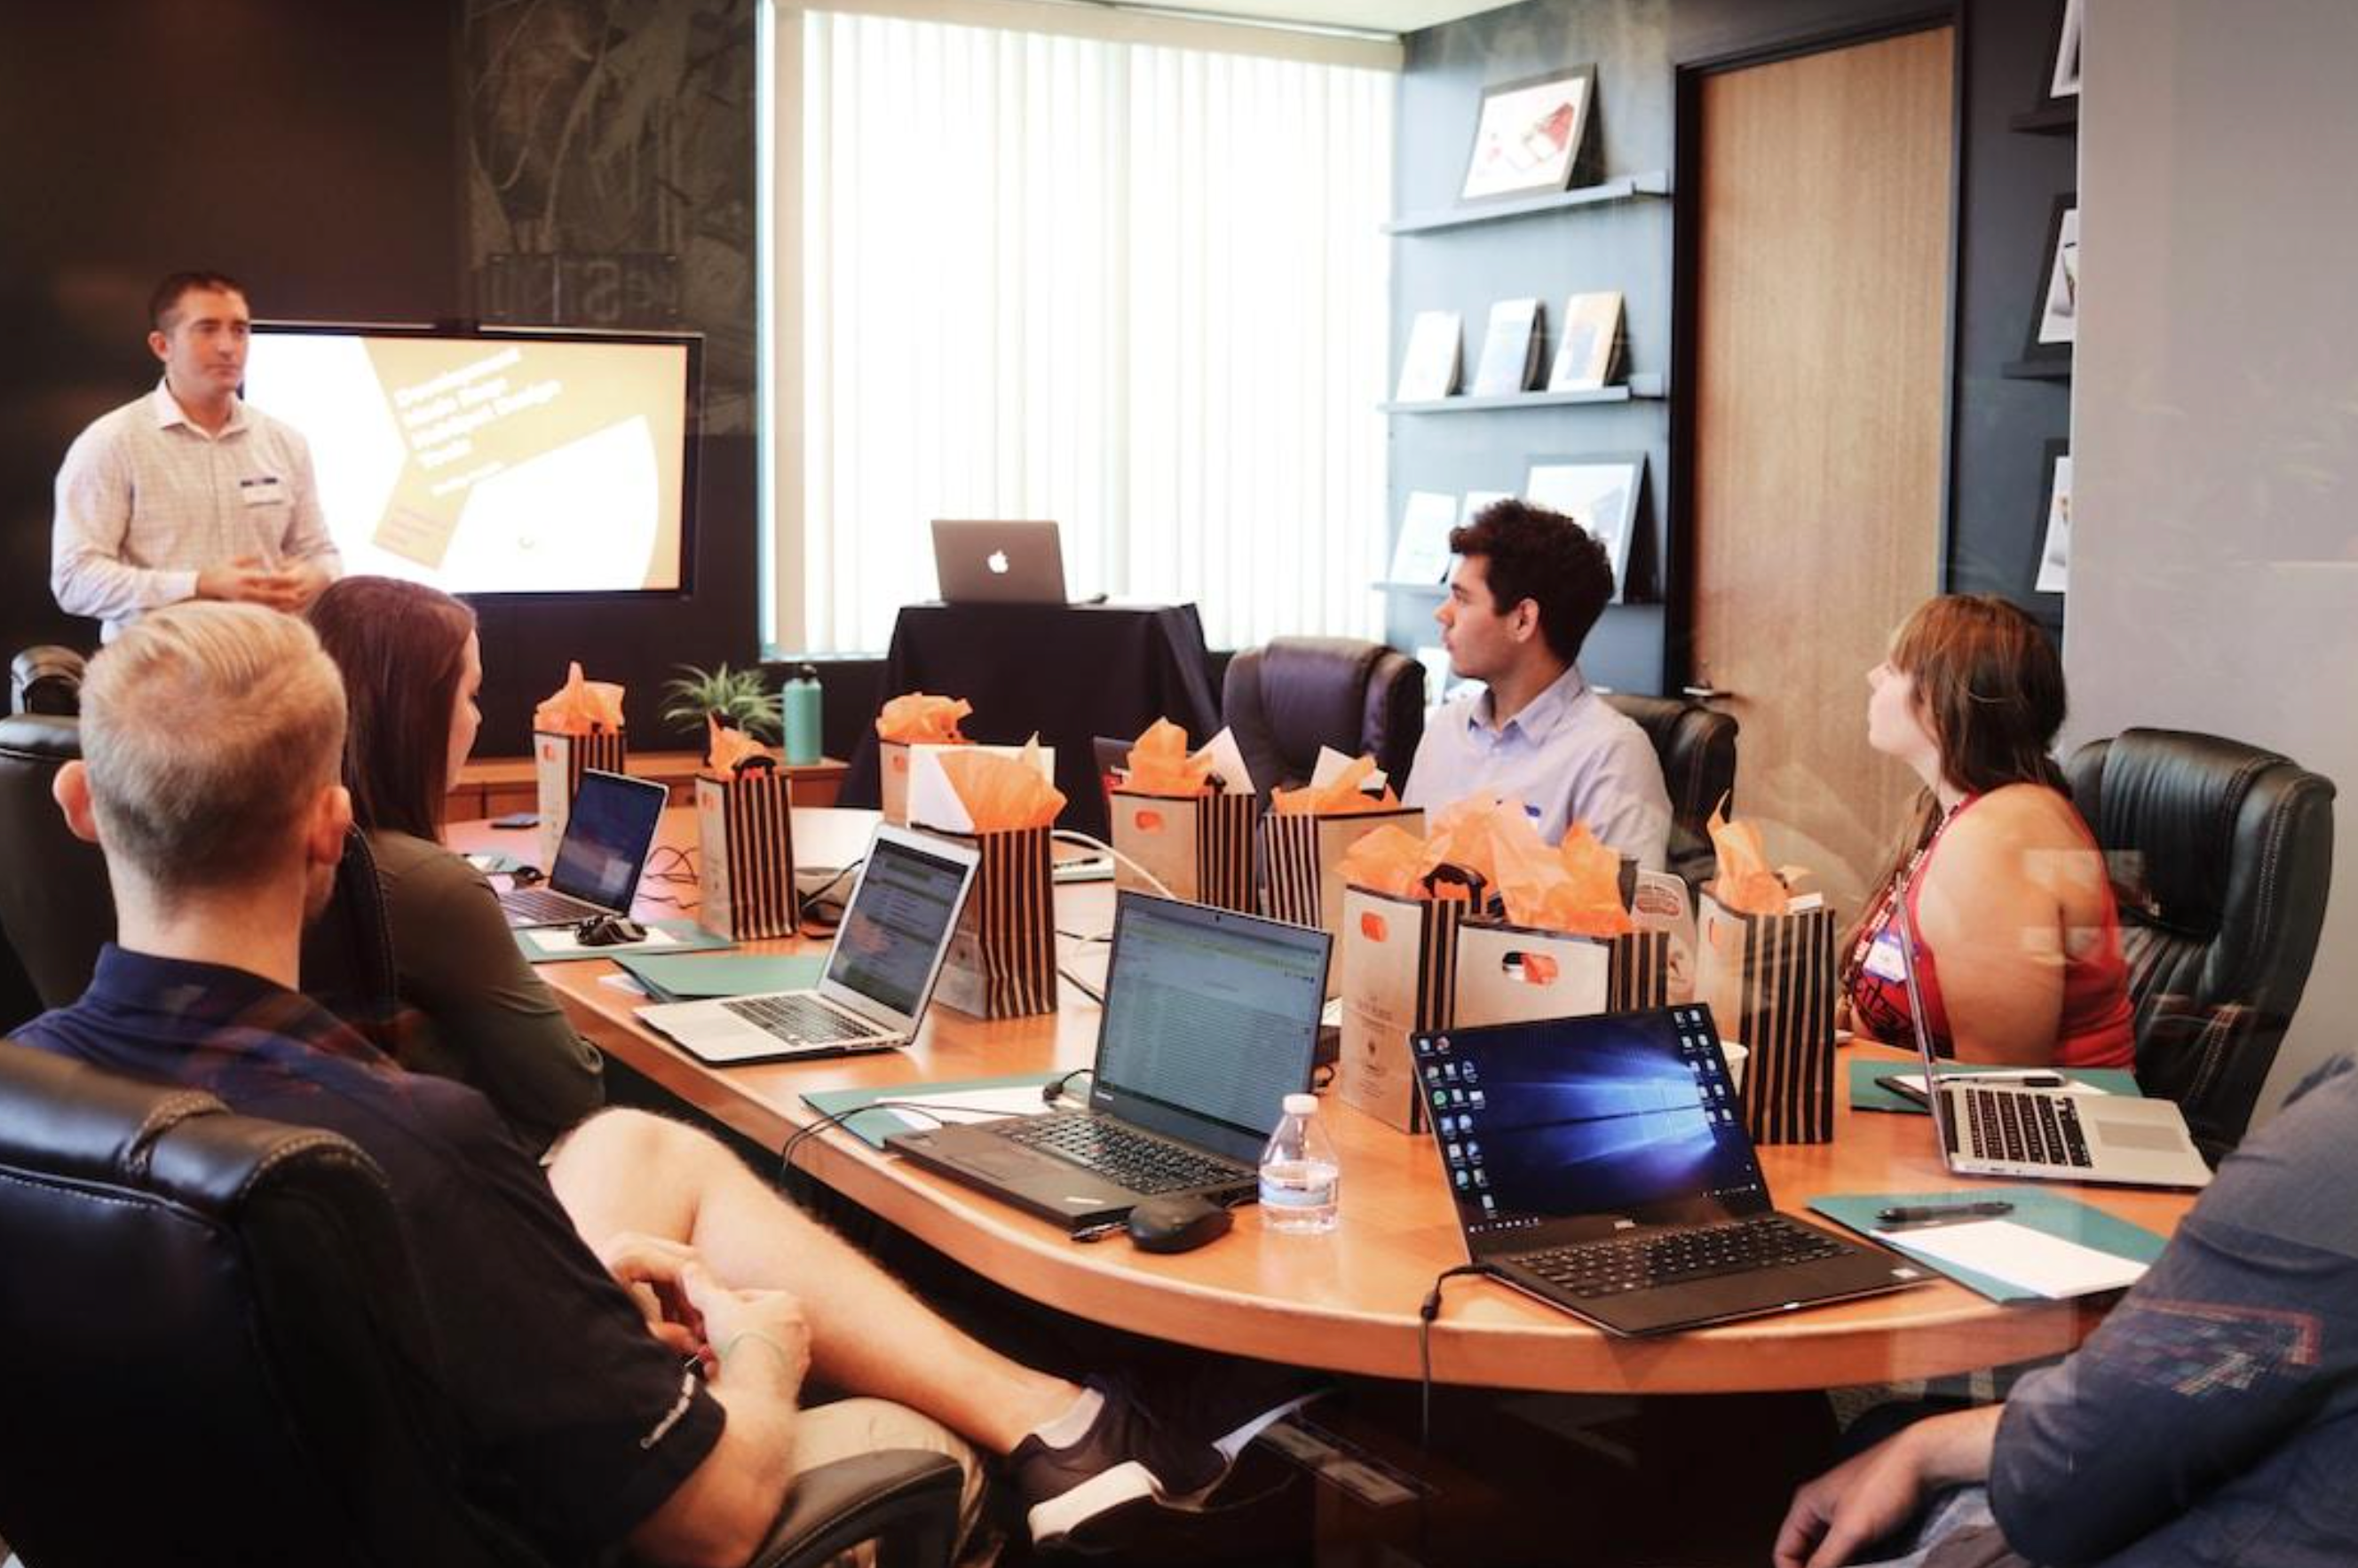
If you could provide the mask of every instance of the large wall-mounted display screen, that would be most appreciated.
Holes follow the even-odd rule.
[[[449,333],[416,329],[258,321],[247,361],[246,395],[256,407],[296,427],[309,440],[326,519],[350,572],[410,578],[460,594],[684,590],[693,516],[701,340],[689,334]]]

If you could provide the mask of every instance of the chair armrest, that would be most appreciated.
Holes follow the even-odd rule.
[[[946,1568],[955,1549],[963,1471],[954,1459],[928,1449],[880,1450],[821,1465],[795,1477],[786,1507],[748,1568],[816,1568],[862,1541],[878,1541],[877,1568]]]

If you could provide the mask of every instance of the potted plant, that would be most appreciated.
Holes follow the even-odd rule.
[[[733,669],[725,662],[708,671],[687,664],[677,666],[685,675],[664,684],[662,719],[682,731],[700,738],[708,715],[717,714],[723,724],[760,738],[776,741],[783,731],[783,713],[780,695],[766,688],[763,674],[758,667]]]

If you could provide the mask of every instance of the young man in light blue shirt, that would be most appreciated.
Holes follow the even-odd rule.
[[[1444,703],[1432,713],[1412,766],[1404,801],[1430,810],[1478,793],[1520,799],[1543,839],[1554,844],[1574,822],[1585,823],[1601,841],[1649,870],[1663,870],[1671,811],[1656,752],[1641,730],[1588,687],[1576,664],[1582,646],[1613,592],[1611,563],[1604,547],[1569,517],[1511,499],[1497,503],[1451,535],[1450,546],[1459,558],[1447,598],[1436,613],[1455,674],[1487,685],[1479,695]]]

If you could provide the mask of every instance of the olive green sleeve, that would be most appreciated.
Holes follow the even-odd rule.
[[[486,879],[458,855],[419,840],[396,838],[378,850],[402,1000],[427,1014],[440,1058],[485,1096],[535,1146],[543,1145],[603,1103],[602,1056],[575,1032],[554,994],[525,962]]]

